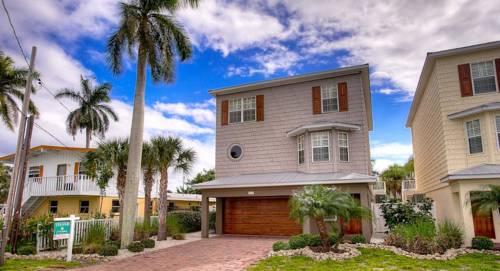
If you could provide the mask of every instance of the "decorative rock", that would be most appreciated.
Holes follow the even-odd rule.
[[[301,248],[303,249],[289,250],[283,250],[275,252],[270,252],[268,257],[277,256],[289,256],[287,257],[296,256],[304,256],[309,257],[315,260],[333,260],[338,261],[347,259],[359,256],[361,253],[356,248],[352,246],[347,246],[342,243],[339,247],[339,250],[343,250],[343,253],[337,253],[331,252],[321,253],[312,251],[309,247]]]

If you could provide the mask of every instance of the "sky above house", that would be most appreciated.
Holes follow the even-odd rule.
[[[370,65],[374,128],[370,135],[372,159],[376,159],[375,168],[380,171],[393,163],[404,163],[412,153],[410,129],[405,128],[406,119],[426,53],[500,39],[500,6],[496,1],[474,0],[404,1],[400,0],[360,1],[255,0],[251,1],[201,0],[198,9],[185,8],[175,14],[176,20],[184,26],[193,43],[194,53],[191,59],[177,65],[175,82],[170,84],[146,82],[145,139],[158,135],[174,135],[182,137],[186,146],[194,148],[198,154],[193,173],[214,167],[215,108],[213,98],[207,93],[210,89],[366,63]],[[119,22],[118,2],[113,0],[4,0],[8,9],[24,50],[29,53],[32,45],[38,47],[35,67],[40,72],[43,83],[52,92],[65,87],[78,89],[80,74],[98,83],[112,82],[112,105],[119,115],[120,122],[112,124],[106,138],[125,137],[130,133],[130,128],[136,68],[135,59],[127,57],[124,74],[114,76],[106,63],[106,41]],[[40,88],[32,98],[42,113],[36,122],[68,146],[85,146],[84,134],[73,137],[66,133],[65,122],[68,111],[52,97],[47,90]],[[16,66],[27,67],[3,11],[0,16],[0,49],[15,60]],[[16,134],[0,123],[0,155],[15,151]],[[35,126],[32,145],[48,144],[61,145],[57,141]],[[168,188],[173,189],[182,184],[184,177],[175,173]],[[76,105],[70,101],[62,100],[65,106],[71,109]]]

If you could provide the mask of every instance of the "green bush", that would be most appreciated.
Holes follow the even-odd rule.
[[[433,220],[426,218],[420,218],[410,224],[402,224],[396,225],[392,231],[389,234],[385,240],[386,244],[395,246],[411,252],[420,254],[439,253],[443,252],[443,249],[436,243],[436,227]]]
[[[444,251],[451,248],[460,248],[463,243],[463,232],[460,226],[448,221],[438,224],[438,227],[436,239],[437,244],[441,247]]]
[[[339,238],[339,235],[335,233],[331,233],[329,236],[329,242],[331,246],[337,247],[341,240],[341,238]]]
[[[277,251],[286,250],[290,249],[290,247],[288,243],[286,242],[280,241],[278,241],[274,243],[272,249],[273,247],[273,251]]]
[[[179,216],[172,215],[168,215],[166,219],[167,230],[169,235],[172,236],[177,235],[175,234],[184,233],[183,228],[180,222]]]
[[[309,243],[309,235],[303,234],[299,235],[293,236],[289,239],[289,245],[291,249],[298,249],[306,247]]]
[[[144,239],[146,240],[142,240],[141,242],[144,246],[146,248],[154,248],[155,246],[155,240],[151,239]]]
[[[178,222],[179,223],[181,227],[181,231],[184,233],[196,232],[201,230],[201,212],[197,211],[177,211],[173,212],[170,212],[167,216],[167,220],[169,216],[172,217],[176,217]]]
[[[113,245],[108,244],[103,246],[102,246],[99,252],[99,255],[102,256],[114,256],[118,255],[118,249],[117,247]]]
[[[83,247],[81,246],[74,246],[72,250],[72,253],[75,254],[83,254]]]
[[[357,234],[359,235],[355,235],[351,237],[351,243],[356,244],[360,243],[364,244],[366,243],[366,239],[363,235]]]
[[[89,226],[89,227],[86,233],[83,243],[84,247],[86,245],[94,244],[102,246],[105,242],[105,228],[102,224],[94,223]]]
[[[144,249],[144,245],[140,242],[133,242],[128,246],[128,250],[132,252],[142,252]]]
[[[120,240],[109,240],[105,242],[105,245],[109,245],[114,246],[118,249],[120,249],[121,245],[121,244]]]
[[[17,254],[22,255],[33,255],[37,254],[37,252],[36,247],[32,245],[27,245],[29,246],[21,246],[21,247],[17,249]]]
[[[313,247],[321,246],[322,245],[322,241],[319,235],[317,234],[313,234],[315,235],[309,235],[307,239],[308,239],[308,246]]]
[[[482,236],[477,236],[472,239],[472,248],[480,250],[489,250],[493,249],[494,245],[493,241],[490,238]]]
[[[432,219],[432,213],[431,215],[432,205],[432,200],[427,198],[420,202],[417,203],[413,202],[409,202],[403,203],[397,200],[392,199],[382,204],[381,207],[384,219],[387,227],[392,230],[394,228],[398,225],[403,224],[413,224],[416,220],[425,219]]]
[[[90,244],[85,244],[82,246],[83,250],[83,254],[98,254],[101,249],[103,245],[102,244],[94,243],[88,243]]]

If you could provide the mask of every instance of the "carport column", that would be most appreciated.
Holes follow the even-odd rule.
[[[201,209],[201,237],[204,238],[208,238],[209,236],[209,198],[206,194],[202,194]]]
[[[223,234],[223,217],[224,207],[223,202],[224,198],[217,198],[216,201],[216,226],[215,224],[216,230],[216,234]]]

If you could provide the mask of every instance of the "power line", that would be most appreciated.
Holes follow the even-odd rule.
[[[65,144],[47,129],[43,127],[38,123],[35,121],[34,120],[34,125],[41,130],[47,134],[59,143],[65,147],[69,147]],[[19,111],[22,117],[27,117],[27,115],[23,114],[23,112],[17,107],[16,106],[17,111]]]
[[[29,62],[27,57],[23,49],[19,38],[14,27],[9,13],[7,8],[6,7],[4,0],[2,0],[2,5],[4,10],[6,14],[10,25],[14,36],[20,49],[22,54],[25,61],[29,68]]]
[[[54,99],[63,107],[69,112],[71,112],[71,111],[61,100],[57,99],[55,94],[39,79],[39,82],[40,86],[53,96]]]

